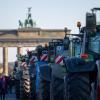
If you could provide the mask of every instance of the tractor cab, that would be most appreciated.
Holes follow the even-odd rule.
[[[71,54],[70,52],[71,56],[72,57],[76,56],[74,57],[80,57],[81,52],[82,42],[81,38],[77,37],[73,37],[75,38],[71,38],[70,43],[70,47],[71,51],[70,49]]]
[[[68,38],[66,34],[64,38],[65,39],[54,39],[50,42],[49,43],[49,58],[50,62],[56,63],[54,61],[59,58],[61,61],[60,57],[63,58],[68,58],[66,57],[70,56],[69,51],[69,47],[70,41],[69,36]],[[58,58],[57,59],[57,57],[58,57]]]
[[[55,58],[57,55],[61,55],[61,53],[62,53],[64,48],[63,43],[63,39],[54,39],[50,42],[49,43],[49,61],[54,63]]]
[[[89,46],[90,50],[91,50],[96,53],[99,54],[100,54],[100,25],[99,25],[95,28],[97,29],[96,36],[95,37],[91,37],[90,44]]]
[[[86,13],[86,26],[83,28],[80,29],[84,29],[80,32],[83,34],[83,38],[81,39],[83,39],[82,48],[82,52],[83,56],[85,54],[87,54],[88,59],[90,57],[91,58],[92,57],[95,62],[96,60],[100,59],[99,55],[100,57],[100,25],[95,25],[97,24],[96,19],[96,13],[94,11],[100,10],[99,8],[93,8],[92,11],[92,13]]]

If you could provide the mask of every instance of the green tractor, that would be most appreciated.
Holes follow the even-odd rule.
[[[25,55],[19,55],[18,58],[18,62],[17,67],[16,65],[14,69],[15,71],[14,70],[16,82],[17,83],[19,84],[16,84],[16,97],[21,100],[33,100],[33,99],[35,100],[36,98],[36,92],[35,77],[36,79],[35,75],[36,77],[35,73],[36,75],[35,70],[35,63],[37,60],[37,53],[34,51],[27,51],[27,54]]]
[[[26,62],[26,57],[27,59],[26,55],[19,55],[17,56],[18,58],[18,62],[17,60],[18,64],[16,65],[15,63],[14,71],[15,75],[15,79],[16,83],[15,82],[16,92],[16,98],[22,100],[28,100],[28,99],[30,92],[30,77],[29,73],[28,64]]]
[[[37,56],[37,52],[35,51],[27,51],[27,55],[26,53],[24,60],[22,62],[20,67],[21,67],[22,76],[21,77],[21,81],[20,79],[21,85],[20,83],[21,89],[20,88],[21,92],[20,90],[21,97],[20,95],[21,100],[26,100],[24,99],[29,100],[33,100],[34,99],[35,100],[36,98],[36,69],[35,62],[38,61]]]
[[[51,76],[50,91],[50,100],[64,100],[64,77],[66,74],[66,68],[64,64],[63,59],[67,59],[70,55],[69,54],[69,46],[70,42],[69,37],[65,36],[65,38],[63,39],[54,39],[50,42],[49,43],[49,51],[50,49],[49,55],[49,59],[50,57],[49,61],[51,69]]]
[[[71,57],[68,59],[64,59],[65,64],[67,73],[64,79],[64,90],[65,88],[64,100],[100,100],[100,95],[99,97],[100,89],[100,82],[99,84],[100,78],[98,77],[100,77],[99,73],[100,69],[100,26],[96,26],[96,14],[93,12],[96,10],[100,10],[100,8],[93,8],[92,11],[92,13],[86,13],[86,26],[81,28],[80,29],[80,24],[78,25],[79,27],[79,34],[69,34],[72,36],[76,36],[80,38],[81,38],[81,42],[80,49],[81,51],[79,57],[73,56],[75,57]]]

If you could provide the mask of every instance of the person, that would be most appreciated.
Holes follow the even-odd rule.
[[[1,100],[1,95],[2,85],[2,81],[0,76],[0,100]]]
[[[1,96],[1,100],[5,100],[6,88],[6,79],[4,75],[1,79],[1,84],[2,86],[0,94]]]

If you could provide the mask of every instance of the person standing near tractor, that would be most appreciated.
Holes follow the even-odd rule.
[[[5,100],[5,96],[7,91],[7,86],[6,77],[4,76],[2,76],[1,81],[1,88],[0,93],[1,97],[0,98],[1,100]]]

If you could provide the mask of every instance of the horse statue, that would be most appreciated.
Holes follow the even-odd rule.
[[[22,28],[23,27],[23,23],[19,20],[19,27]]]

